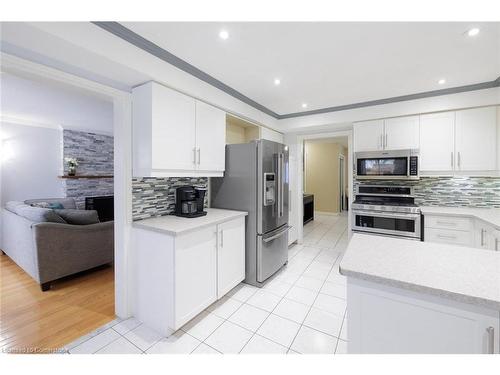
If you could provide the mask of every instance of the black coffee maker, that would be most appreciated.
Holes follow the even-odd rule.
[[[206,193],[206,189],[192,186],[183,186],[176,189],[175,214],[176,216],[192,218],[206,215],[207,213],[204,209],[204,198]]]

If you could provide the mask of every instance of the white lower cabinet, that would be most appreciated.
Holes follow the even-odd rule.
[[[221,298],[242,281],[245,277],[245,218],[241,218],[218,225],[217,267],[217,298]]]
[[[467,217],[436,215],[426,215],[424,217],[424,241],[429,242],[443,243],[473,247],[488,250],[500,251],[500,230],[480,219]]]
[[[496,229],[492,226],[488,224],[481,220],[476,220],[474,233],[475,237],[475,247],[483,249],[488,250],[500,251],[500,231]]]
[[[133,241],[134,255],[132,264],[134,268],[135,290],[133,302],[134,308],[133,314],[142,322],[166,336],[173,333],[241,282],[245,276],[245,217],[240,217],[218,224],[205,227],[176,236],[161,232],[140,228],[133,228]]]
[[[177,237],[175,242],[174,269],[175,302],[174,300],[175,311],[174,330],[182,326],[212,303],[216,301],[218,296],[217,289],[217,257],[216,234],[216,227],[209,227],[190,234]]]
[[[459,302],[447,299],[370,282],[348,278],[347,287],[347,297],[348,305],[347,316],[349,337],[348,346],[348,353],[353,354],[487,354],[499,353],[499,339],[500,311]]]

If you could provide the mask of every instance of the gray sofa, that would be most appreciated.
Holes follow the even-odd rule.
[[[2,235],[3,240],[2,249],[8,256],[41,285],[42,292],[50,289],[50,283],[57,279],[102,265],[113,262],[114,256],[114,221],[98,222],[97,214],[94,224],[81,225],[69,224],[57,214],[58,210],[47,208],[32,207],[31,204],[42,201],[62,206],[61,214],[66,211],[78,215],[84,212],[77,212],[75,202],[72,198],[62,198],[60,199],[46,199],[30,200],[23,202],[9,202],[2,211],[3,216]]]

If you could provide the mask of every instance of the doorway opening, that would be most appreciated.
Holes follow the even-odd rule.
[[[115,318],[128,316],[124,279],[127,270],[123,265],[128,249],[124,244],[128,208],[124,186],[130,163],[123,162],[123,148],[115,140],[116,136],[122,139],[129,123],[129,94],[31,62],[2,54],[1,160],[0,164],[1,184],[0,236],[2,289],[1,324],[8,329],[0,345],[4,352],[54,352],[79,337],[92,331]],[[48,252],[52,254],[49,262],[41,255]]]

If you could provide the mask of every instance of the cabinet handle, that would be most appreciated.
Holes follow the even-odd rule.
[[[491,326],[486,329],[488,336],[488,346],[487,350],[488,354],[494,354],[494,327]]]
[[[481,247],[485,246],[484,245],[484,236],[485,230],[483,229],[481,229]]]
[[[457,223],[451,222],[440,221],[436,221],[436,223],[440,225],[455,226],[457,225]]]
[[[499,244],[499,240],[497,237],[495,240],[495,251],[499,251],[498,244]]]
[[[437,234],[438,239],[439,238],[448,239],[456,239],[456,236],[451,235],[447,235]]]
[[[451,166],[453,169],[454,165],[454,154],[452,150],[451,155]]]
[[[200,164],[201,158],[201,148],[198,148],[198,165]]]
[[[221,249],[224,245],[224,232],[225,231],[221,230]]]
[[[196,164],[196,148],[193,148],[193,164]]]
[[[384,148],[384,150],[387,146],[388,140],[387,142],[388,138],[388,134],[386,133],[385,132],[385,137]]]
[[[458,152],[457,159],[458,166],[460,169],[461,165],[461,155],[459,150]]]

